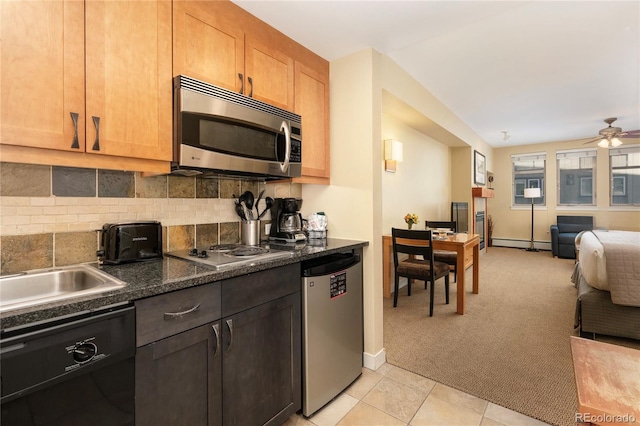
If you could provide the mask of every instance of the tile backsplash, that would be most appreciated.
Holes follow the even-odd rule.
[[[157,220],[163,224],[164,251],[208,246],[212,244],[238,242],[240,221],[234,210],[234,198],[249,189],[257,195],[260,190],[265,189],[264,197],[301,197],[301,185],[285,183],[267,184],[251,181],[175,176],[147,176],[134,172],[8,163],[0,163],[0,274],[95,261],[99,242],[99,231],[105,223],[129,221]],[[267,213],[263,226],[268,223],[271,217]]]

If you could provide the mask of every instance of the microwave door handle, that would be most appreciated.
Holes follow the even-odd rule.
[[[286,121],[283,121],[280,130],[284,130],[285,136],[285,155],[284,162],[280,166],[281,172],[287,172],[289,167],[290,158],[291,150],[291,141],[289,125]]]

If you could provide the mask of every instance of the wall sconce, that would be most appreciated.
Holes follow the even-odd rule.
[[[390,139],[389,139],[384,141],[385,145],[385,151],[384,155],[385,165],[385,171],[390,172],[396,172],[396,162],[402,162],[403,158],[403,151],[402,142]]]

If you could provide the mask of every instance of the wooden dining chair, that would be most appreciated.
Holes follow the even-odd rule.
[[[402,276],[408,278],[408,296],[411,296],[411,286],[412,280],[421,280],[425,282],[425,289],[427,289],[427,282],[431,281],[430,294],[430,302],[429,315],[433,317],[434,294],[435,281],[443,277],[445,278],[446,303],[449,304],[449,265],[434,260],[432,232],[429,230],[408,230],[392,228],[392,239],[395,281],[394,282],[394,302],[393,307],[397,306],[399,286],[399,278]],[[399,261],[399,254],[407,254],[411,257],[405,260]],[[421,259],[415,257],[421,255]]]
[[[452,267],[453,267],[454,277],[454,282],[457,282],[457,253],[452,251],[440,250],[434,250],[434,260],[446,263]],[[449,229],[455,233],[457,230],[457,225],[455,221],[425,221],[426,228],[437,229],[435,228],[445,229]]]

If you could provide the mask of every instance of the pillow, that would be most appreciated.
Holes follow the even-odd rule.
[[[582,274],[588,284],[592,287],[602,290],[609,291],[606,269],[606,259],[604,253],[604,248],[598,238],[591,232],[584,232],[581,237],[580,241],[579,258],[580,265],[582,270]]]

